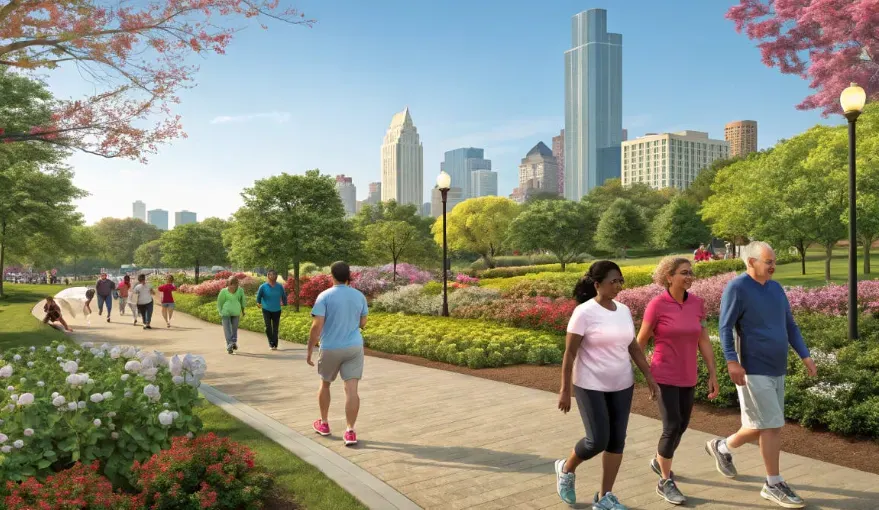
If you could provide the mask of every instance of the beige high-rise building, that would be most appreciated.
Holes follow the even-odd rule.
[[[557,161],[558,169],[558,191],[560,195],[564,196],[565,168],[565,161],[564,157],[565,153],[565,131],[563,128],[559,135],[552,138],[552,152]]]
[[[423,201],[423,149],[418,132],[413,122],[408,107],[403,111],[395,114],[384,138],[381,153],[382,174],[381,179],[381,198],[383,202],[394,200],[401,205],[414,204],[421,208]]]
[[[758,135],[757,122],[750,120],[729,122],[725,127],[725,140],[730,144],[730,157],[744,157],[753,152],[758,151]]]
[[[639,182],[644,183],[655,189],[672,187],[685,190],[701,171],[716,160],[729,158],[730,147],[727,141],[709,139],[708,133],[695,131],[684,131],[673,133],[652,134],[622,142],[622,184],[627,185]]]

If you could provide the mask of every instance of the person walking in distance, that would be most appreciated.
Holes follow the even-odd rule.
[[[168,275],[166,278],[166,283],[158,287],[158,291],[162,293],[162,299],[161,303],[162,311],[162,315],[166,322],[167,329],[171,327],[171,320],[173,316],[175,305],[173,293],[177,288],[174,284],[174,279],[173,275]]]
[[[602,467],[601,490],[593,497],[592,510],[626,510],[612,491],[621,464],[634,389],[634,379],[631,361],[635,362],[646,378],[651,397],[655,400],[660,391],[652,375],[644,354],[635,338],[635,330],[630,308],[614,299],[621,290],[624,282],[619,265],[607,260],[593,263],[586,275],[576,284],[574,296],[578,303],[567,326],[566,345],[562,365],[562,376],[558,407],[564,414],[570,410],[572,393],[576,401],[587,435],[577,443],[568,458],[556,461],[557,492],[563,501],[571,505],[576,504],[575,485],[575,471],[581,463],[602,453]]]
[[[111,322],[111,313],[113,298],[113,292],[116,286],[115,282],[109,279],[107,273],[102,273],[96,283],[95,288],[98,300],[99,316],[103,315],[103,310],[105,303],[107,310],[107,317],[106,322]]]
[[[238,277],[232,276],[227,281],[227,287],[223,288],[220,292],[217,299],[217,306],[220,317],[221,316],[226,344],[227,353],[231,355],[238,349],[237,342],[237,337],[240,319],[245,315],[245,307],[246,303],[244,291],[240,287]]]
[[[806,504],[784,480],[780,473],[781,430],[785,423],[784,404],[785,378],[788,367],[788,350],[790,345],[802,360],[808,376],[817,376],[817,368],[794,320],[788,300],[781,285],[772,280],[776,265],[776,257],[772,248],[765,242],[752,242],[740,251],[748,271],[732,280],[722,294],[719,330],[723,350],[731,380],[736,384],[741,410],[742,427],[733,435],[708,441],[705,450],[714,458],[717,470],[725,477],[732,478],[737,475],[731,452],[745,443],[758,441],[767,476],[760,494],[763,498],[785,508],[803,508]]]
[[[262,310],[266,331],[269,346],[271,350],[277,350],[279,339],[278,337],[282,306],[287,306],[287,296],[283,285],[277,283],[277,272],[273,269],[268,271],[267,276],[268,281],[259,286],[256,296],[256,302],[258,307]]]
[[[122,282],[119,283],[116,288],[118,299],[119,316],[124,316],[127,305],[129,293],[131,289],[130,275],[125,275]]]
[[[145,275],[143,274],[138,276],[138,283],[132,291],[136,297],[137,309],[141,316],[144,325],[142,329],[151,329],[151,319],[154,307],[154,303],[153,296],[156,292],[147,281]],[[136,317],[135,322],[136,325]]]
[[[688,426],[694,403],[695,389],[698,377],[697,351],[701,353],[708,370],[708,399],[715,399],[719,392],[713,350],[707,328],[705,307],[702,299],[688,292],[694,280],[692,265],[688,259],[680,257],[667,257],[659,263],[654,273],[654,282],[667,290],[650,301],[646,308],[637,340],[642,350],[646,350],[649,339],[654,338],[654,350],[651,362],[651,371],[660,388],[659,409],[663,424],[656,455],[650,462],[650,467],[660,478],[656,490],[667,502],[677,505],[685,504],[686,498],[677,487],[672,470],[672,458]]]
[[[321,382],[318,398],[321,418],[313,422],[313,429],[322,436],[330,436],[328,417],[331,398],[330,385],[340,373],[343,380],[346,398],[345,410],[347,427],[343,439],[346,446],[357,444],[357,437],[354,429],[360,406],[358,383],[362,377],[364,365],[363,339],[361,331],[367,323],[368,307],[366,298],[361,292],[349,286],[351,275],[349,266],[343,262],[337,262],[330,266],[335,285],[319,294],[312,311],[313,319],[307,351],[307,364],[314,366],[312,359],[314,346],[320,344],[317,367]]]

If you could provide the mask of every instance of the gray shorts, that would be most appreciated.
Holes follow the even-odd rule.
[[[364,363],[364,354],[362,346],[355,346],[340,349],[326,350],[320,350],[319,352],[317,365],[319,374],[324,381],[333,382],[340,373],[343,381],[362,378]]]
[[[737,388],[741,411],[742,427],[750,429],[764,430],[783,427],[785,423],[784,412],[785,376],[776,377],[759,375],[746,375],[746,384]]]

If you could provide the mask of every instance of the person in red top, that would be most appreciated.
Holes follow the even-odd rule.
[[[708,390],[708,399],[717,398],[718,390],[714,353],[706,326],[706,314],[703,299],[688,293],[694,279],[692,265],[688,259],[680,257],[667,257],[659,263],[654,273],[654,282],[667,290],[650,301],[645,311],[637,341],[645,351],[650,338],[654,338],[654,350],[651,362],[651,372],[660,389],[659,409],[663,423],[663,431],[659,441],[656,457],[650,461],[650,468],[659,475],[660,479],[656,490],[667,502],[680,505],[687,500],[676,486],[671,468],[673,456],[689,423],[698,379],[697,351],[701,353],[709,371]]]
[[[166,283],[158,287],[158,289],[162,294],[162,299],[161,303],[162,311],[162,315],[166,322],[167,327],[171,328],[171,320],[175,308],[175,304],[173,296],[173,291],[177,290],[177,288],[173,283],[174,279],[173,275],[167,275]]]
[[[711,255],[705,247],[703,243],[694,253],[694,262],[700,262],[707,261],[711,260]]]

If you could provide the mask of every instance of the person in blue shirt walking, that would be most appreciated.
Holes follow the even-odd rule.
[[[788,366],[788,345],[792,347],[802,360],[810,377],[817,376],[817,368],[795,322],[784,290],[780,284],[772,280],[776,265],[775,252],[766,242],[752,242],[742,250],[741,257],[746,264],[747,272],[733,279],[722,294],[719,330],[720,338],[730,377],[737,387],[741,411],[742,425],[739,431],[725,439],[712,439],[706,445],[706,450],[715,460],[717,470],[725,477],[734,478],[737,474],[730,451],[758,439],[767,477],[761,492],[762,497],[784,508],[804,508],[805,502],[785,482],[780,473],[781,430],[785,423],[784,406],[785,377]]]
[[[368,306],[365,296],[359,291],[349,286],[351,275],[349,266],[343,262],[336,262],[330,267],[335,286],[320,293],[312,309],[313,322],[311,327],[306,359],[309,366],[315,366],[312,357],[314,346],[321,344],[316,367],[322,380],[318,396],[321,418],[313,422],[313,430],[323,436],[330,436],[328,417],[330,402],[330,385],[340,373],[344,383],[346,402],[345,408],[347,426],[343,438],[345,445],[350,446],[358,443],[354,427],[359,412],[360,402],[358,392],[358,384],[362,376],[364,364],[363,338],[360,330],[367,324]]]
[[[277,350],[279,338],[279,328],[282,306],[287,306],[287,296],[283,285],[277,283],[277,272],[273,269],[268,271],[267,275],[268,281],[260,286],[257,291],[256,300],[257,306],[261,309],[263,314],[268,342],[271,350]]]

